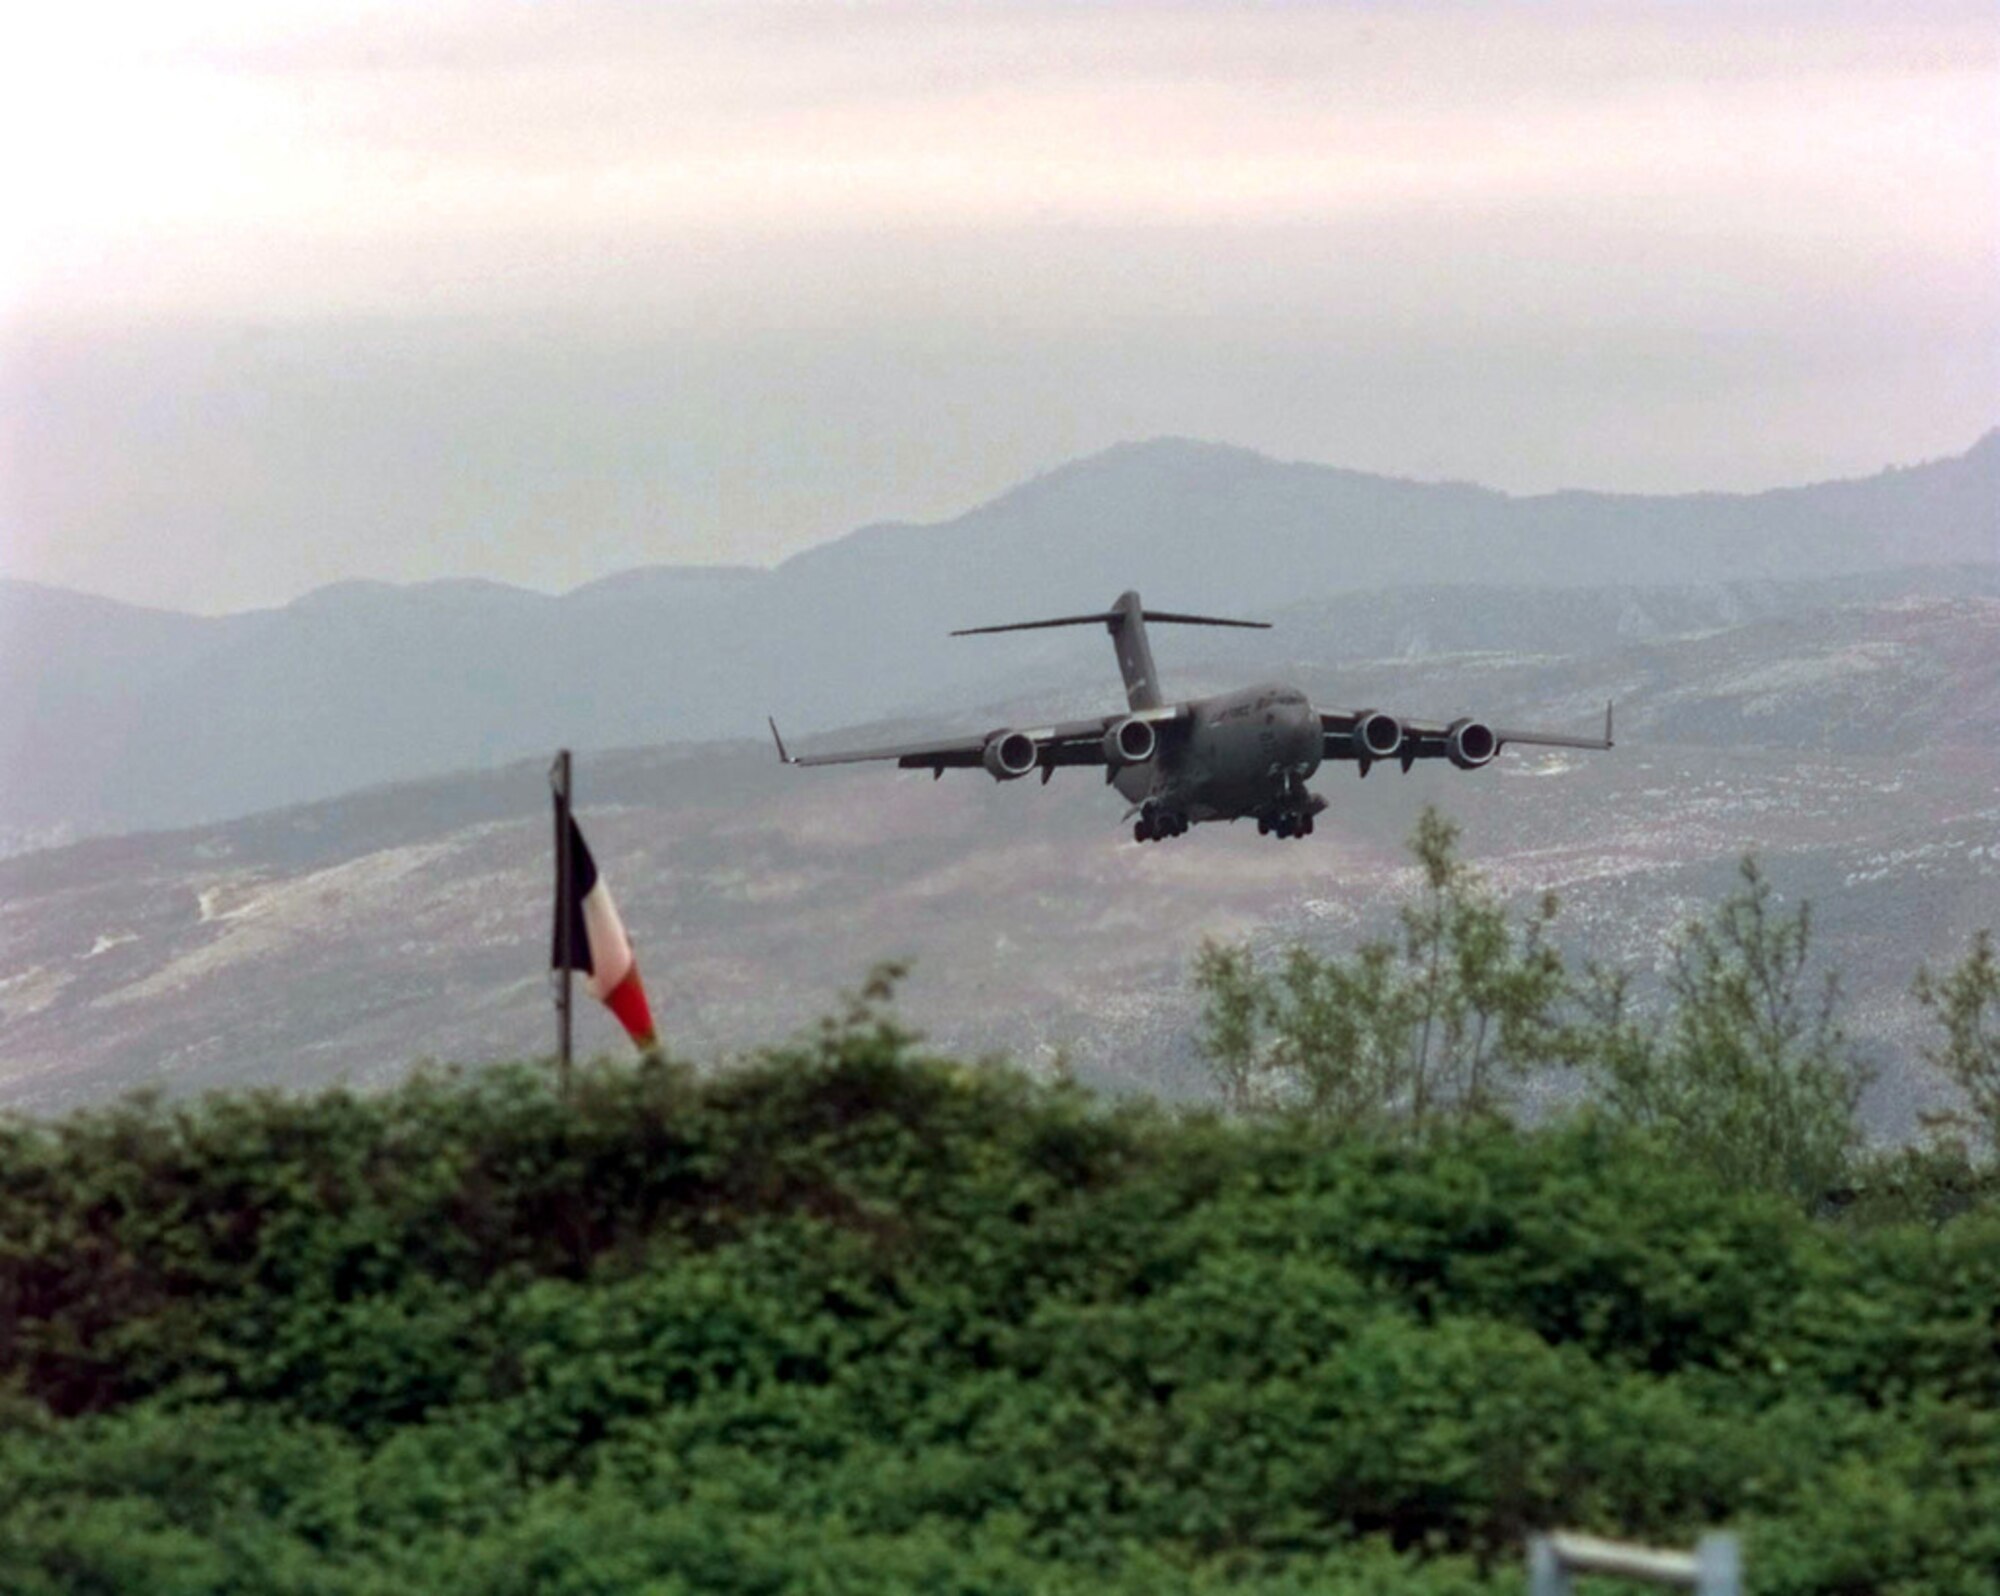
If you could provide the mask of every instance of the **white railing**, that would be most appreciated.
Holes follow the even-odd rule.
[[[1570,1596],[1572,1574],[1605,1574],[1658,1585],[1678,1586],[1693,1590],[1697,1596],[1742,1596],[1740,1547],[1734,1534],[1717,1533],[1704,1536],[1693,1553],[1658,1550],[1574,1534],[1557,1533],[1531,1537],[1528,1552],[1531,1596]]]

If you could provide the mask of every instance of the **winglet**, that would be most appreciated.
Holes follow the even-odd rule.
[[[797,759],[789,754],[776,725],[774,717],[767,717],[767,723],[770,728],[780,761],[788,765],[797,763]]]

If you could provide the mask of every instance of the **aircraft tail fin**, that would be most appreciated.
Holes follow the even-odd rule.
[[[1128,705],[1135,710],[1158,707],[1163,703],[1146,631],[1146,622],[1265,629],[1271,624],[1181,613],[1145,610],[1137,592],[1128,591],[1106,612],[956,630],[952,637],[1081,625],[1104,625],[1111,633],[1128,696]]]

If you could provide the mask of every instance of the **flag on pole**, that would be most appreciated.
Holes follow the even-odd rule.
[[[557,913],[568,915],[568,967],[586,974],[588,991],[612,1011],[642,1052],[657,1048],[657,1037],[634,953],[607,885],[603,881],[573,816],[568,823],[567,905],[558,903]],[[565,939],[558,923],[551,968],[563,969]]]

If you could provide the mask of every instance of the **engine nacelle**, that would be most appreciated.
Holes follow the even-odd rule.
[[[1401,747],[1404,735],[1402,724],[1393,716],[1377,710],[1368,710],[1357,715],[1352,734],[1356,756],[1365,760],[1387,759],[1396,755]]]
[[[1006,730],[993,734],[984,745],[983,764],[994,779],[1004,781],[1022,778],[1037,767],[1039,751],[1035,739],[1019,731]]]
[[[1498,752],[1498,739],[1493,729],[1485,723],[1472,718],[1460,718],[1447,728],[1447,756],[1455,767],[1467,770],[1479,768],[1492,760]]]
[[[1156,732],[1150,722],[1135,718],[1124,718],[1112,725],[1104,734],[1103,749],[1107,765],[1114,768],[1145,763],[1153,757],[1157,746]]]

